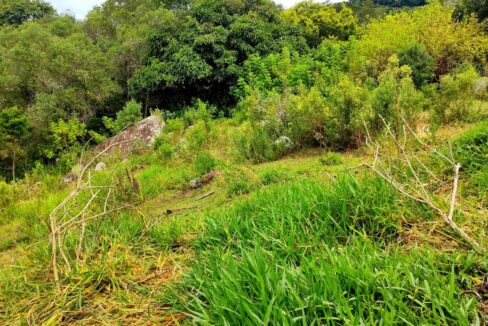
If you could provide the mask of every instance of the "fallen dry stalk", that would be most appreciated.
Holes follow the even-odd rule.
[[[404,123],[403,132],[403,141],[400,141],[385,120],[382,118],[387,134],[393,141],[398,152],[397,156],[386,154],[381,152],[381,146],[373,141],[367,128],[367,145],[374,150],[374,160],[372,164],[366,163],[350,169],[365,167],[369,169],[392,186],[400,193],[404,196],[429,207],[448,225],[475,250],[479,252],[484,252],[478,242],[468,235],[462,228],[458,226],[454,220],[459,184],[461,165],[455,162],[454,156],[451,149],[449,157],[422,141],[402,117]],[[422,182],[421,177],[421,171],[416,170],[412,161],[411,155],[415,161],[420,162],[420,166],[421,170],[426,172],[432,178],[438,181],[441,180],[414,154],[408,154],[406,147],[409,133],[413,135],[416,142],[428,151],[433,153],[451,165],[454,173],[451,192],[449,210],[445,211],[435,204],[434,198],[434,194],[425,187],[428,182]],[[398,162],[403,163],[409,173],[411,174],[410,179],[414,179],[413,184],[406,182],[397,174],[393,171],[402,171],[398,167]],[[403,173],[403,178],[408,177],[406,173]]]
[[[91,174],[87,172],[98,159],[113,147],[134,141],[134,139],[130,139],[118,142],[113,142],[102,151],[97,154],[82,167],[80,175],[78,177],[75,189],[51,212],[49,217],[50,225],[51,261],[51,266],[54,278],[57,284],[58,291],[60,290],[59,283],[59,269],[58,252],[61,257],[68,272],[72,269],[70,261],[64,249],[64,239],[70,230],[81,225],[76,252],[75,251],[76,262],[82,258],[82,249],[86,230],[87,222],[94,219],[103,217],[109,214],[129,207],[131,205],[123,205],[110,209],[108,204],[110,197],[113,197],[115,202],[114,191],[115,187],[112,185],[92,186]],[[78,206],[74,204],[79,196],[85,192],[89,192],[90,196],[79,212],[72,214]],[[107,190],[102,202],[103,211],[99,213],[91,212],[90,208],[96,200],[102,199],[102,190]],[[116,166],[112,172],[112,178],[115,171]],[[83,156],[81,154],[80,163],[82,162]],[[87,178],[84,177],[88,174]]]

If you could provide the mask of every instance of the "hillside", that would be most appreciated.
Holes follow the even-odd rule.
[[[287,10],[268,0],[111,1],[93,9],[82,22],[56,12],[48,3],[30,0],[6,1],[0,4],[0,325],[378,325],[483,325],[488,323],[488,47],[484,4],[461,0],[455,5],[434,1],[354,1],[341,5],[303,2]]]

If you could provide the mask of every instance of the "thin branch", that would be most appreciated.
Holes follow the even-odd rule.
[[[366,125],[367,135],[367,143],[370,148],[372,143],[376,145],[374,157],[374,162],[371,164],[364,164],[350,169],[353,169],[364,167],[368,168],[392,186],[404,196],[419,203],[426,205],[432,209],[447,224],[473,248],[479,252],[483,252],[478,242],[473,239],[461,228],[453,221],[456,206],[461,164],[454,164],[454,156],[451,144],[449,142],[450,158],[423,142],[415,133],[402,115],[402,119],[405,124],[403,128],[403,143],[399,142],[385,119],[381,117],[386,129],[387,134],[391,137],[398,150],[399,154],[403,159],[380,153],[380,146],[373,141]],[[407,137],[407,129],[423,147],[434,153],[452,165],[454,169],[453,187],[452,191],[449,211],[446,213],[433,202],[433,194],[429,194],[421,180],[419,174],[414,167],[410,158],[406,151]],[[398,181],[398,175],[402,178],[407,177],[403,172],[394,166],[398,160],[406,164],[415,181],[416,187],[412,185]],[[421,167],[427,171],[429,175],[438,181],[441,180],[413,153],[414,159],[419,162]],[[388,168],[385,168],[382,163],[382,158],[386,158]],[[398,170],[392,174],[392,169]],[[397,174],[396,178],[394,174]]]

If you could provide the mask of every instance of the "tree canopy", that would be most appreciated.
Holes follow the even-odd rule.
[[[41,0],[2,0],[0,3],[0,26],[4,25],[17,26],[21,25],[22,23],[42,18],[46,16],[53,15],[55,11],[51,5]]]
[[[380,110],[394,111],[399,107],[410,108],[407,99],[431,98],[439,82],[462,66],[469,65],[479,73],[487,71],[488,38],[482,24],[473,19],[453,19],[453,8],[436,1],[424,6],[422,1],[388,1],[356,0],[344,5],[304,1],[286,10],[271,0],[108,0],[93,9],[82,22],[68,15],[58,15],[46,2],[31,0],[14,1],[5,0],[0,5],[0,112],[17,115],[27,122],[26,137],[31,140],[19,146],[23,151],[13,151],[20,142],[12,142],[13,136],[4,130],[2,137],[10,149],[2,148],[2,175],[11,174],[14,153],[18,171],[27,170],[37,161],[48,163],[63,161],[67,167],[73,159],[61,139],[70,139],[74,154],[81,143],[90,139],[101,140],[157,109],[180,115],[186,108],[206,104],[218,115],[227,115],[246,106],[273,107],[279,101],[283,107],[291,103],[301,110],[289,114],[298,120],[301,115],[319,109],[308,121],[314,121],[313,131],[295,124],[275,126],[273,136],[283,132],[295,133],[305,142],[345,147],[358,143],[362,136],[360,119],[374,123]],[[463,4],[469,13],[484,6],[474,6],[467,0]],[[256,138],[265,132],[255,126]],[[415,6],[408,9],[391,9],[396,6]],[[390,62],[396,56],[397,67]],[[427,93],[420,96],[418,90]]]

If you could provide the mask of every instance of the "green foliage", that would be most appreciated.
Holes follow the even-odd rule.
[[[344,5],[340,7],[331,6],[327,3],[322,4],[309,1],[302,1],[292,8],[283,12],[283,20],[289,24],[301,30],[301,34],[306,38],[308,44],[313,48],[319,46],[324,39],[329,38],[336,38],[342,40],[347,40],[351,35],[355,34],[358,28],[357,20],[350,8]]]
[[[216,160],[209,152],[205,151],[198,154],[194,162],[194,168],[196,172],[199,176],[202,176],[210,172],[215,169],[217,165],[217,161]]]
[[[208,148],[211,140],[214,139],[213,129],[212,128],[215,122],[212,119],[212,112],[215,110],[211,107],[209,108],[207,104],[199,100],[194,105],[194,107],[186,111],[183,116],[182,120],[186,129],[183,130],[183,137],[178,145],[181,155],[188,158],[193,158],[203,149]],[[178,123],[173,127],[181,127]],[[170,130],[172,130],[170,126]]]
[[[355,146],[360,144],[365,133],[364,124],[368,124],[373,115],[371,109],[369,91],[356,83],[346,76],[343,76],[337,84],[331,90],[331,96],[330,101],[333,108],[333,122],[326,130],[327,134],[324,140],[324,144],[330,147],[337,147],[342,148],[350,146]]]
[[[467,65],[448,75],[442,77],[439,84],[439,90],[437,100],[434,106],[436,117],[443,123],[447,123],[455,121],[468,121],[472,115],[473,107],[478,92],[476,90],[476,82],[480,80],[480,77],[477,71],[471,66]]]
[[[199,121],[193,125],[185,131],[184,138],[185,143],[183,145],[184,150],[186,150],[188,155],[191,156],[203,149],[208,144],[209,138],[209,132],[206,123],[202,121]]]
[[[67,121],[73,117],[87,124],[107,103],[109,99],[118,94],[120,89],[113,78],[113,69],[106,54],[85,34],[80,23],[68,16],[26,22],[17,28],[0,28],[0,107],[17,106],[27,118],[30,126],[28,134],[29,142],[23,145],[23,151],[28,154],[24,167],[28,169],[35,161],[52,158],[56,150],[52,149],[50,130],[51,125],[59,120]]]
[[[324,155],[324,156],[320,158],[320,163],[325,166],[334,166],[339,165],[344,163],[343,159],[340,153],[329,152]]]
[[[216,110],[215,107],[210,106],[206,103],[200,100],[197,100],[192,108],[190,108],[184,112],[183,117],[183,121],[185,122],[186,126],[190,126],[200,121],[201,121],[208,125],[211,123],[214,114]]]
[[[116,120],[106,117],[102,118],[106,128],[112,131],[113,134],[116,134],[128,128],[141,121],[143,117],[142,114],[142,105],[134,100],[130,100],[132,101],[127,102],[123,109],[116,114]]]
[[[418,114],[422,112],[423,106],[423,94],[415,88],[411,75],[411,70],[409,66],[405,66],[399,67],[398,56],[394,55],[390,58],[388,68],[383,72],[379,78],[379,85],[372,93],[372,105],[375,117],[373,126],[374,131],[380,131],[384,126],[383,118],[387,123],[391,123],[398,131],[404,123],[402,117],[412,126],[416,125]]]
[[[9,108],[8,109],[0,110],[0,144],[1,142],[0,151],[0,169],[10,171],[13,180],[15,181],[16,177],[16,170],[18,161],[27,155],[26,147],[28,142],[27,136],[28,136],[29,127],[27,118],[17,107]]]
[[[422,45],[418,44],[413,45],[413,46],[398,53],[399,60],[400,66],[409,66],[412,70],[412,78],[417,88],[420,88],[430,83],[434,75],[434,60]]]
[[[218,214],[213,213],[206,220],[205,230],[196,245],[196,250],[200,253],[196,264],[184,283],[188,288],[198,289],[182,302],[184,310],[195,323],[211,324],[262,323],[267,324],[271,321],[286,324],[298,319],[306,324],[336,322],[351,323],[355,321],[367,324],[381,321],[391,323],[407,321],[414,324],[433,323],[442,320],[446,323],[469,323],[477,320],[477,308],[473,300],[461,295],[462,281],[470,263],[438,255],[432,250],[413,249],[406,252],[392,243],[397,235],[400,219],[415,213],[399,203],[395,192],[378,179],[355,180],[348,177],[339,180],[326,192],[323,185],[304,181],[289,185],[277,185],[253,195]],[[389,250],[379,249],[389,243]],[[450,311],[441,315],[436,311]],[[324,295],[329,299],[324,302]]]
[[[234,143],[238,152],[239,152],[240,156],[255,163],[257,163],[279,159],[285,153],[283,148],[276,143],[277,138],[273,136],[273,128],[267,125],[260,124],[250,124],[246,123],[234,134]]]
[[[453,15],[457,20],[470,19],[471,15],[475,15],[480,21],[484,21],[488,16],[488,1],[484,0],[461,0],[457,2],[456,8]]]
[[[400,11],[375,20],[366,25],[362,36],[357,45],[354,56],[353,71],[358,73],[365,68],[372,72],[375,77],[379,76],[388,64],[388,60],[393,54],[406,51],[418,44],[422,45],[434,60],[435,64],[434,74],[438,77],[451,72],[466,62],[482,67],[486,62],[486,54],[488,50],[488,40],[480,24],[472,20],[465,22],[456,22],[452,20],[452,11],[438,1],[433,1],[431,4],[411,11]]]
[[[156,153],[157,157],[163,161],[168,161],[172,159],[174,154],[174,152],[173,148],[170,144],[166,143],[161,143],[163,144],[159,144],[156,148]]]
[[[392,10],[383,16],[385,6],[419,6],[423,1],[353,1],[349,4],[325,4],[306,1],[285,10],[270,0],[247,1],[241,0],[156,1],[150,0],[119,1],[108,0],[90,12],[85,21],[79,22],[67,15],[57,16],[48,10],[42,20],[36,12],[46,3],[27,0],[17,1],[5,0],[0,9],[21,8],[28,18],[16,27],[0,28],[0,107],[5,108],[16,106],[27,117],[30,142],[15,148],[20,174],[32,167],[35,160],[46,161],[49,145],[51,123],[76,118],[87,126],[87,134],[98,142],[103,140],[109,130],[114,134],[141,119],[141,102],[146,112],[159,106],[174,114],[176,130],[165,132],[160,141],[170,145],[176,158],[194,159],[198,152],[208,147],[215,134],[213,118],[226,116],[237,102],[241,121],[248,120],[232,138],[236,139],[237,149],[241,157],[257,162],[277,159],[289,152],[307,146],[322,146],[336,148],[356,147],[363,143],[367,126],[374,135],[382,129],[381,117],[398,127],[400,113],[410,117],[413,123],[428,101],[434,103],[437,121],[446,123],[460,118],[454,111],[465,112],[473,104],[468,91],[464,99],[452,100],[455,86],[444,78],[467,62],[480,72],[485,70],[488,47],[488,39],[481,24],[472,19],[452,20],[452,10],[438,1],[410,10]],[[360,26],[354,13],[359,5],[384,9],[371,12],[378,19],[359,17],[365,24]],[[13,174],[11,160],[5,157],[1,175]],[[487,100],[480,81],[475,92],[476,100]],[[399,61],[398,67],[392,67],[389,59],[396,54]],[[118,112],[131,93],[134,99]],[[439,81],[442,95],[430,83]],[[427,94],[423,96],[413,88],[411,80],[416,87]],[[411,75],[407,74],[404,66],[410,67]],[[161,152],[163,159],[170,156]],[[10,158],[14,149],[11,145]]]
[[[199,98],[216,104],[227,105],[233,102],[230,92],[230,86],[235,82],[240,65],[252,54],[266,54],[281,49],[281,41],[288,33],[280,21],[278,7],[271,0],[263,0],[250,2],[239,0],[230,2],[222,0],[203,0],[194,2],[188,15],[183,17],[175,17],[172,22],[160,27],[150,38],[148,59],[144,67],[138,70],[131,80],[131,93],[137,98],[144,100],[149,96],[152,100],[165,105],[170,108],[179,107],[189,104],[193,98]]]
[[[83,32],[80,26],[74,19],[67,17],[61,17],[46,21],[26,23],[16,29],[0,29],[0,44],[2,63],[0,67],[0,104],[8,104],[12,102],[20,107],[32,106],[33,115],[39,120],[49,122],[75,114],[80,118],[86,115],[92,116],[95,110],[106,100],[119,91],[118,85],[112,81],[112,69],[106,56]]]
[[[0,180],[0,212],[14,201],[15,193],[14,189],[14,185],[11,185],[2,180]]]
[[[43,18],[43,17],[53,15],[55,12],[52,6],[48,3],[41,0],[3,0],[0,4],[0,26],[5,25],[10,25],[16,27],[26,22]]]
[[[337,75],[344,69],[344,55],[348,48],[349,44],[345,43],[338,43],[330,41],[325,41],[314,52],[308,55],[301,55],[297,52],[291,52],[286,48],[279,54],[271,54],[265,57],[254,55],[249,58],[244,64],[239,81],[233,89],[235,95],[242,99],[251,94],[253,90],[257,90],[263,94],[267,94],[271,92],[295,92],[299,91],[301,87],[312,88],[319,78],[326,83],[331,85],[337,79]]]
[[[49,159],[57,159],[62,171],[67,171],[76,163],[78,155],[82,152],[84,144],[83,145],[83,140],[87,134],[86,125],[75,118],[72,118],[67,121],[59,120],[56,122],[51,123],[49,137],[50,140],[48,145],[44,149],[44,155]]]
[[[472,172],[481,170],[488,166],[488,123],[486,120],[459,137],[454,143],[454,151],[455,157],[461,164],[462,168]]]

